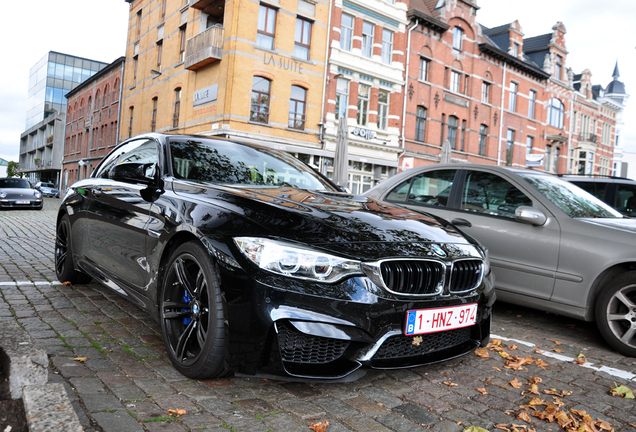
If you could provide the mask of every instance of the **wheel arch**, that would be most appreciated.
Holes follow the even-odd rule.
[[[194,240],[201,242],[200,238],[190,231],[186,230],[182,230],[171,237],[163,249],[157,270],[156,292],[155,305],[159,311],[159,306],[162,288],[168,262],[173,252],[183,244],[189,241]]]
[[[596,304],[603,288],[605,286],[612,280],[619,275],[626,272],[636,270],[636,262],[626,262],[622,263],[616,264],[604,270],[594,281],[588,295],[587,304],[585,315],[585,321],[596,321],[595,314]]]

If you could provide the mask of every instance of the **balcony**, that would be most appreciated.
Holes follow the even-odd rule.
[[[581,141],[585,141],[593,143],[596,143],[597,141],[597,135],[589,133],[587,134],[583,134],[579,135],[578,140]]]
[[[222,59],[223,53],[223,47],[224,31],[223,27],[210,27],[210,28],[188,40],[186,48],[185,68],[189,70],[197,70],[209,64]]]

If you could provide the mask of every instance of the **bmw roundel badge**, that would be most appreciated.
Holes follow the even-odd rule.
[[[446,252],[438,245],[433,245],[432,248],[434,253],[440,257],[446,257]]]

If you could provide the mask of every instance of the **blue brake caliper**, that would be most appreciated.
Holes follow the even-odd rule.
[[[191,298],[188,294],[188,292],[184,290],[184,294],[182,298],[183,303],[189,304],[191,300]],[[189,317],[184,317],[183,320],[184,325],[186,326],[190,324],[192,319]],[[190,310],[186,308],[184,309],[181,310],[185,312],[189,311]]]

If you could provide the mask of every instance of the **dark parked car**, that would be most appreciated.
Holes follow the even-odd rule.
[[[485,250],[443,220],[364,197],[346,194],[306,165],[286,153],[254,145],[205,137],[151,134],[130,140],[118,146],[103,160],[90,177],[73,185],[62,201],[57,221],[55,262],[58,280],[81,283],[93,278],[145,309],[160,322],[167,351],[175,368],[188,377],[200,378],[220,375],[232,370],[243,373],[327,379],[356,378],[362,365],[373,368],[399,368],[428,364],[462,355],[488,342],[494,291]]]
[[[636,181],[625,178],[595,177],[571,176],[566,176],[562,178],[580,187],[611,206],[623,214],[630,217],[636,217]]]
[[[48,197],[54,197],[59,198],[59,189],[51,182],[40,182],[36,183],[35,188],[39,190],[42,194],[43,196]]]
[[[636,356],[636,226],[636,220],[628,218],[578,187],[557,177],[535,171],[477,164],[447,164],[414,168],[388,179],[365,193],[370,197],[404,205],[411,209],[431,213],[448,220],[488,248],[496,283],[497,298],[504,301],[590,321],[594,320],[608,343],[625,355]]]
[[[36,209],[41,210],[43,206],[42,194],[37,190],[33,188],[28,180],[20,178],[0,178],[0,208],[7,209]]]

